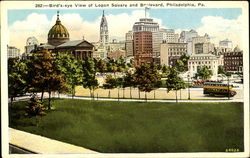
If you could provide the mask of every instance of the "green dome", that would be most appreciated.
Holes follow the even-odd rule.
[[[48,39],[59,38],[69,38],[69,34],[66,28],[62,25],[60,20],[59,17],[59,13],[57,16],[57,20],[55,25],[51,28],[48,34]]]

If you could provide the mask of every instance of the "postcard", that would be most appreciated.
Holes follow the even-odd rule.
[[[249,32],[249,12],[248,3],[243,1],[89,1],[2,1],[1,5],[1,79],[2,157],[144,157],[249,157]]]

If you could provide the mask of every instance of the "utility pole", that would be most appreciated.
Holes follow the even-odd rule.
[[[188,73],[188,100],[190,100],[190,83],[189,85],[190,79],[190,75]]]
[[[227,74],[228,86],[228,100],[230,100],[230,96],[229,85],[229,76]]]

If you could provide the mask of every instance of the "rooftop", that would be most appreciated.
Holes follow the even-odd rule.
[[[85,40],[77,40],[73,41],[69,41],[62,44],[56,47],[63,47],[72,46],[76,46],[83,42]]]

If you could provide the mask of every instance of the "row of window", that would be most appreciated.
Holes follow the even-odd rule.
[[[185,53],[181,52],[175,52],[173,53],[167,53],[171,56],[176,55],[183,55]]]
[[[243,65],[243,62],[224,62],[224,65]]]
[[[186,51],[186,49],[182,48],[184,49],[180,48],[178,49],[173,48],[169,48],[168,51]]]
[[[53,34],[49,35],[50,38],[59,37],[68,37],[67,34],[57,34],[56,36]]]
[[[213,57],[192,57],[189,59],[195,60],[208,59],[213,59]]]

